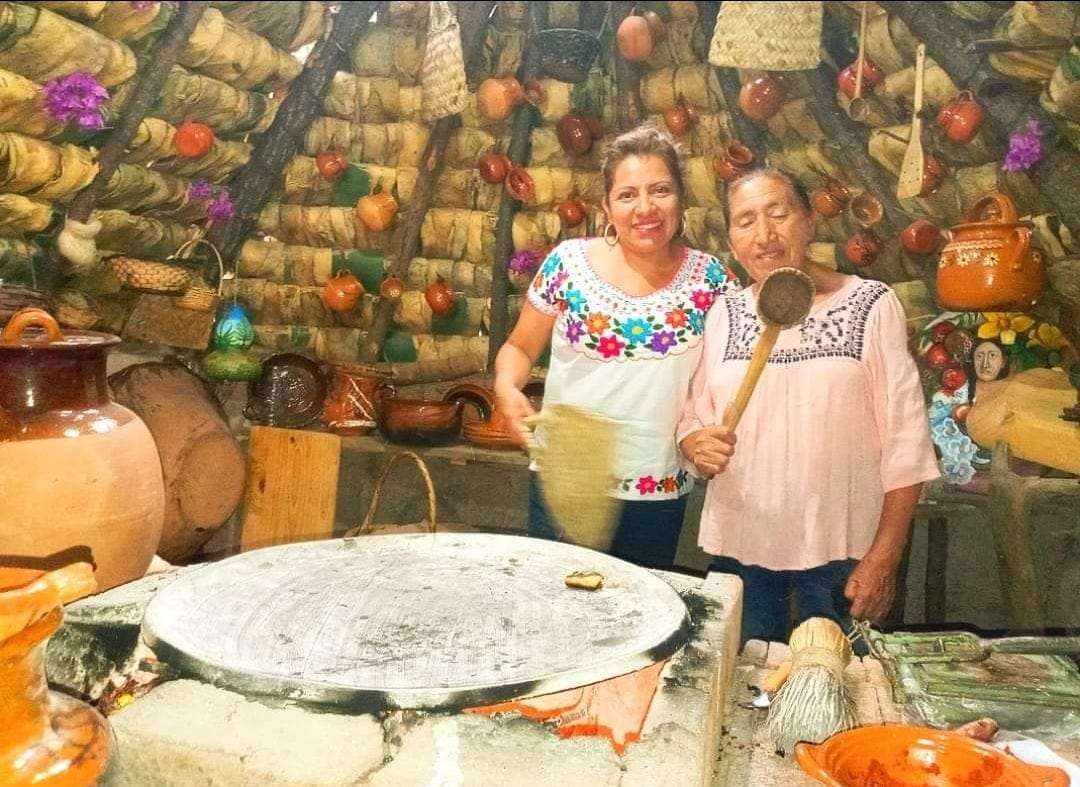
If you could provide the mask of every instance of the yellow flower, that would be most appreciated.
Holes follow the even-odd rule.
[[[999,338],[1002,344],[1011,345],[1015,342],[1018,332],[1028,331],[1035,323],[1034,319],[1021,313],[989,312],[983,312],[985,322],[980,325],[977,332],[980,339],[988,339]]]
[[[1048,323],[1040,323],[1037,328],[1030,331],[1028,344],[1032,346],[1043,346],[1049,351],[1061,350],[1069,345],[1069,343],[1062,332],[1059,328]]]

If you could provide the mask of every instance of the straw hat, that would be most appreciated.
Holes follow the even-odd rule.
[[[823,14],[823,4],[819,2],[723,2],[717,18],[708,59],[712,65],[754,70],[791,71],[812,69],[819,65]]]

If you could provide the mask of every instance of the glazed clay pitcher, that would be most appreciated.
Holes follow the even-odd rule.
[[[1047,283],[1047,274],[1043,252],[1033,244],[1032,231],[1019,223],[1014,205],[1008,197],[998,192],[991,192],[975,203],[968,215],[967,221],[952,228],[950,242],[942,249],[937,272],[938,300],[944,308],[956,311],[1026,310],[1035,304]]]
[[[365,365],[345,363],[333,364],[333,387],[324,405],[321,420],[334,433],[347,436],[361,436],[371,433],[377,425],[381,400],[385,392],[394,390],[389,377]]]
[[[43,563],[42,568],[56,568],[75,559],[94,561],[99,589],[103,590],[143,576],[153,557],[161,536],[164,514],[164,488],[158,453],[150,431],[134,413],[110,400],[106,375],[106,355],[121,340],[109,334],[86,331],[62,332],[53,317],[41,309],[25,309],[13,315],[0,337],[0,482],[4,503],[0,516],[0,556],[55,558],[55,564]]]

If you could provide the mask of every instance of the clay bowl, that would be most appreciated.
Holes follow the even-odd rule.
[[[456,441],[462,428],[463,401],[446,401],[400,398],[395,396],[382,399],[378,425],[380,431],[390,442],[417,445],[444,445]]]
[[[320,364],[307,356],[294,353],[280,353],[264,360],[260,377],[249,384],[247,405],[243,415],[253,422],[271,426],[291,428],[301,428],[315,421],[321,413],[328,391],[326,375]]]
[[[443,402],[454,402],[459,401],[466,405],[471,405],[480,421],[490,421],[495,407],[494,392],[483,386],[472,383],[462,383],[453,387],[446,392],[443,397]]]
[[[821,744],[796,744],[795,755],[801,768],[820,782],[835,787],[860,787],[866,784],[898,784],[911,785],[966,784],[996,787],[1066,787],[1070,779],[1061,769],[1029,765],[987,744],[957,733],[913,726],[886,725],[863,727],[837,734]]]
[[[506,432],[497,426],[483,422],[476,422],[471,424],[466,424],[463,430],[463,437],[468,443],[482,447],[500,450],[515,450],[519,448],[518,442]]]

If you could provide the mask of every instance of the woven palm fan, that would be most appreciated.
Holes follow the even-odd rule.
[[[541,414],[527,420],[528,429],[542,426],[542,443],[535,440],[530,430],[525,432],[525,440],[530,453],[537,463],[541,492],[556,522],[570,541],[581,546],[604,552],[611,547],[618,515],[619,501],[607,494],[612,484],[616,439],[616,428],[614,422],[582,408],[563,404],[556,404],[544,408]]]

